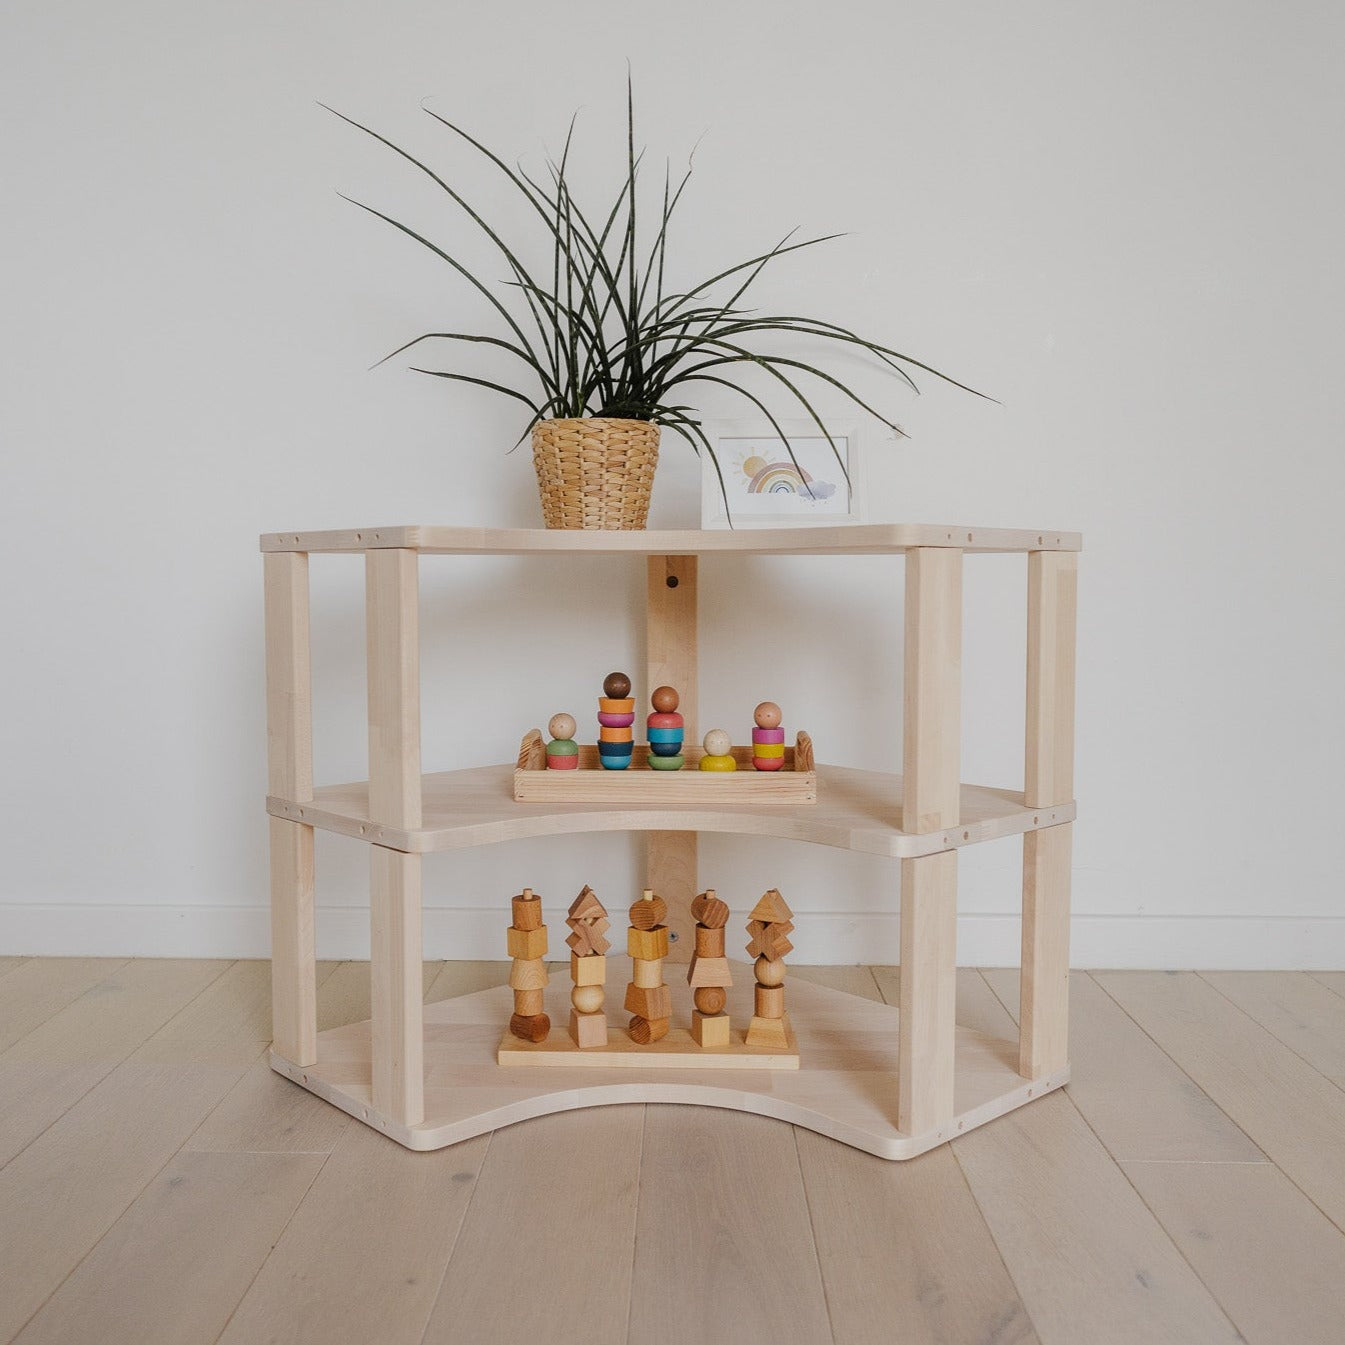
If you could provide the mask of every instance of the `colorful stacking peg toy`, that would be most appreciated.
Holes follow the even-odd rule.
[[[612,672],[605,680],[603,686],[604,696],[599,698],[598,720],[600,725],[598,746],[600,762],[605,769],[625,769],[629,767],[633,751],[634,699],[630,697],[631,681],[623,672]]]
[[[553,770],[577,770],[579,760],[577,743],[573,740],[577,725],[574,717],[566,713],[558,713],[550,719],[548,729],[552,739],[546,746],[547,768]]]
[[[781,726],[782,712],[776,703],[766,701],[759,704],[754,712],[755,726],[752,731],[753,755],[753,767],[759,771],[779,771],[784,765],[784,731]]]
[[[684,718],[677,711],[680,699],[676,690],[669,686],[659,686],[650,697],[654,711],[647,716],[647,729],[649,748],[648,764],[651,769],[664,770],[680,770],[684,764],[682,749],[684,734]]]
[[[703,741],[704,753],[699,762],[699,769],[703,771],[729,772],[737,769],[736,759],[731,755],[731,738],[727,731],[720,729],[713,729],[706,733]]]

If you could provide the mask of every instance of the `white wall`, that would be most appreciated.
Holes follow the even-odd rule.
[[[535,524],[535,493],[513,406],[371,362],[413,333],[480,316],[442,266],[335,196],[337,186],[465,246],[466,230],[407,167],[315,106],[322,98],[436,158],[498,216],[509,198],[417,109],[421,97],[534,164],[579,103],[594,177],[618,154],[625,57],[635,66],[641,135],[657,164],[702,139],[677,251],[684,278],[742,256],[792,225],[853,232],[783,275],[768,297],[886,338],[1000,396],[999,407],[929,385],[919,402],[871,377],[913,436],[899,446],[872,435],[871,518],[1083,530],[1075,959],[1080,965],[1341,966],[1342,506],[1341,8],[1327,3],[1065,4],[844,5],[571,2],[494,7],[415,3],[9,4],[0,16],[3,530],[4,869],[0,953],[261,954],[267,950],[259,531],[408,522]],[[509,759],[521,731],[563,705],[584,713],[605,671],[640,663],[638,563],[436,560],[424,563],[425,759],[428,770]],[[702,717],[732,725],[766,694],[815,735],[823,759],[877,766],[899,759],[899,687],[883,680],[899,649],[900,561],[706,561]],[[843,852],[715,837],[703,841],[703,876],[743,906],[777,883],[797,908],[805,960],[895,960],[894,867]],[[636,838],[615,835],[509,845],[428,863],[427,955],[498,955],[501,902],[527,882],[560,908],[586,880],[619,907],[636,878]],[[1021,779],[1022,560],[983,558],[968,562],[965,777],[1014,785]],[[313,561],[319,780],[364,775],[359,562],[332,557]],[[966,962],[1016,961],[1017,842],[963,856],[961,953]],[[324,837],[319,846],[323,955],[358,954],[366,946],[361,847]],[[692,454],[673,438],[659,471],[656,523],[693,524],[698,480]]]

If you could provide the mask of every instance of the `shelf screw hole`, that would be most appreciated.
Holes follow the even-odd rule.
[[[302,818],[304,817],[304,811],[302,808],[298,808],[297,811],[299,817]]]
[[[969,532],[967,535],[967,541],[972,543],[973,538],[973,534]]]
[[[303,1074],[301,1077],[303,1083],[306,1084],[310,1081],[307,1074]]]
[[[363,1109],[363,1118],[367,1120],[370,1118],[370,1113],[368,1109]]]
[[[1033,822],[1034,825],[1039,825],[1039,817],[1034,815]]]
[[[669,933],[669,943],[675,943],[678,941],[680,936],[676,930],[671,930]]]
[[[964,830],[963,835],[963,840],[969,840],[969,830]]]
[[[1043,543],[1043,539],[1040,535],[1037,539],[1038,546],[1041,546]]]
[[[958,1127],[959,1132],[963,1131],[965,1123],[959,1120]]]
[[[361,825],[359,829],[359,834],[362,836],[366,834],[366,826]]]
[[[355,539],[357,542],[362,540],[362,533],[356,533]]]
[[[666,586],[671,589],[678,587],[680,581],[676,575],[669,575],[666,579]]]

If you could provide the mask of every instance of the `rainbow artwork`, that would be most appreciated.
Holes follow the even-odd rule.
[[[718,442],[720,461],[734,518],[746,522],[752,519],[841,520],[851,517],[850,489],[830,444],[821,435],[790,435],[789,441],[797,466],[779,437],[723,437]],[[848,437],[836,435],[836,446],[843,458],[850,460]],[[715,481],[712,495],[707,489],[706,502],[713,508],[719,485]],[[717,511],[722,516],[722,502]]]

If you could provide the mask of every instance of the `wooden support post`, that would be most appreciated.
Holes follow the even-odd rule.
[[[369,743],[369,809],[372,820],[405,830],[422,826],[418,609],[418,554],[410,549],[385,549],[366,552],[366,587]],[[371,847],[371,1039],[373,1101],[375,1108],[396,1122],[411,1125],[424,1119],[420,857],[375,845]]]
[[[1047,807],[1073,801],[1073,783],[1077,558],[1076,552],[1029,552],[1025,801],[1029,808]],[[1072,824],[1068,823],[1024,835],[1022,951],[1020,981],[1020,1074],[1035,1080],[1064,1068],[1068,1062],[1068,978]]]
[[[647,566],[646,653],[646,696],[660,685],[672,685],[679,693],[686,743],[699,744],[697,646],[697,596],[698,556],[649,556]],[[645,885],[664,897],[669,907],[667,921],[672,939],[668,961],[682,963],[690,961],[694,922],[689,910],[698,889],[696,832],[658,831],[648,833]]]
[[[423,1004],[421,909],[421,857],[371,844],[371,1016],[372,1100],[375,1109],[396,1122],[411,1126],[424,1120],[423,1079]]]
[[[312,751],[308,555],[291,551],[264,555],[265,630],[268,749],[268,793],[298,804],[312,800]],[[309,825],[274,818],[270,820],[273,1039],[276,1052],[297,1066],[316,1064],[316,988],[314,910],[314,835]]]
[[[960,818],[962,552],[953,548],[914,548],[906,557],[903,830],[923,834],[958,825]],[[957,864],[954,850],[902,861],[898,1125],[905,1134],[919,1134],[941,1125],[953,1116],[955,1025]]]
[[[952,850],[901,861],[902,888],[898,1106],[898,1126],[903,1133],[916,1136],[950,1120],[954,1113],[957,852]]]

